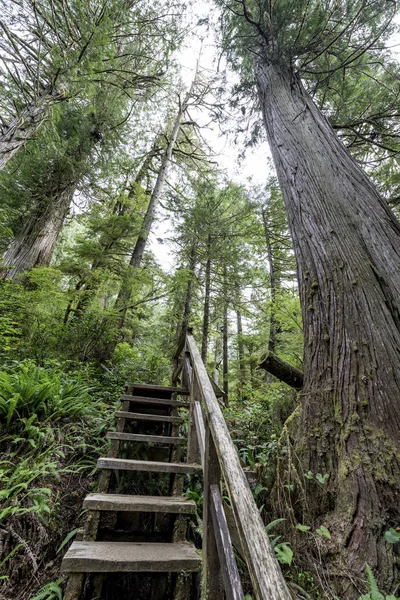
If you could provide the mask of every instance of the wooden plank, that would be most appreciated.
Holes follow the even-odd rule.
[[[129,382],[124,385],[129,389],[133,389],[153,391],[167,392],[176,393],[182,395],[189,395],[189,390],[185,388],[178,387],[172,386],[164,386],[148,384],[138,384]]]
[[[223,405],[225,402],[225,398],[226,394],[225,393],[218,385],[210,375],[209,376],[210,382],[214,392],[217,398],[222,398],[223,402]]]
[[[211,500],[210,493],[212,484],[219,485],[221,477],[221,472],[218,458],[213,440],[208,425],[205,432],[204,479],[203,523],[203,543],[202,547],[203,553],[202,578],[202,599],[204,600],[224,598],[224,589],[221,565],[219,559],[215,535],[211,513]]]
[[[226,503],[224,503],[223,506],[227,524],[231,540],[232,543],[237,553],[241,558],[244,562],[245,553],[242,547],[241,541],[239,536],[237,530],[236,522],[231,507]]]
[[[189,408],[189,404],[190,403],[172,399],[157,398],[144,396],[127,395],[123,395],[120,397],[122,401],[126,401],[130,403],[143,404],[162,405],[171,406],[185,408]]]
[[[156,443],[165,444],[177,444],[179,445],[187,443],[187,438],[172,436],[150,435],[140,434],[136,434],[113,432],[107,432],[107,439],[113,439],[123,441],[148,442],[156,444]]]
[[[191,391],[190,398],[189,431],[188,436],[187,459],[188,462],[197,462],[201,459],[197,433],[195,416],[194,412],[195,406],[195,399],[198,394],[198,390],[196,390],[196,382],[192,380],[190,386]],[[202,464],[204,466],[203,461]]]
[[[182,360],[182,382],[185,387],[187,386],[190,389],[192,381],[192,368],[190,364],[190,361],[189,354],[185,352],[185,353]]]
[[[78,600],[80,599],[83,588],[85,576],[83,573],[71,573],[68,578],[68,580],[65,592],[63,596],[64,600]]]
[[[61,567],[61,572],[86,573],[125,572],[165,572],[198,571],[201,565],[201,559],[194,546],[188,543],[141,543],[119,542],[74,542],[63,559]]]
[[[199,383],[208,421],[231,502],[235,520],[256,598],[262,599],[291,600],[291,596],[270,543],[246,478],[241,467],[238,455],[230,436],[229,431],[213,390],[207,373],[192,335],[187,334],[187,346],[190,352],[194,370]]]
[[[97,464],[98,469],[119,470],[153,472],[188,474],[199,472],[201,472],[202,468],[201,465],[195,464],[162,462],[121,459],[99,458]]]
[[[183,419],[181,418],[161,415],[157,415],[140,413],[129,412],[123,411],[116,411],[116,418],[123,418],[129,420],[137,420],[158,422],[177,423],[182,423]]]
[[[152,496],[132,495],[110,494],[103,494],[95,493],[87,496],[84,501],[83,506],[89,509],[103,511],[142,512],[169,513],[178,514],[194,514],[196,511],[196,504],[192,501],[182,496]]]
[[[193,413],[195,421],[197,437],[199,449],[200,459],[201,463],[204,469],[205,453],[205,429],[203,415],[200,403],[196,401],[194,404]]]
[[[212,484],[210,488],[211,516],[212,515],[217,548],[221,567],[224,584],[226,600],[243,600],[244,595],[231,541],[220,492],[218,485]]]

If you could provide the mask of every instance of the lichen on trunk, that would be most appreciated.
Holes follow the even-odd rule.
[[[392,546],[384,541],[383,531],[399,522],[400,472],[400,447],[398,434],[400,423],[400,226],[370,181],[336,136],[329,123],[313,103],[295,73],[262,59],[256,69],[257,86],[267,133],[284,198],[296,255],[305,334],[304,384],[297,430],[293,432],[297,468],[305,486],[305,500],[297,511],[298,520],[316,527],[323,524],[330,530],[332,539],[323,539],[324,567],[336,594],[344,598],[358,598],[358,587],[366,561],[381,574],[381,586],[390,591],[398,575]],[[300,470],[329,475],[329,480],[321,494],[316,482],[304,478]]]

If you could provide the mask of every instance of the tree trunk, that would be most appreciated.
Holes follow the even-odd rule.
[[[20,116],[15,117],[3,131],[0,136],[0,170],[4,168],[7,163],[28,140],[31,139],[47,116],[49,108],[53,102],[57,99],[57,94],[52,94],[44,93],[35,104],[26,109]]]
[[[194,88],[195,80],[194,80],[182,103],[180,103],[179,109],[175,119],[169,141],[163,157],[162,162],[153,191],[151,195],[148,207],[144,217],[142,229],[139,235],[132,253],[127,271],[122,283],[115,305],[116,309],[119,310],[120,318],[119,326],[121,330],[124,325],[128,308],[131,292],[132,280],[136,269],[140,267],[146,245],[155,217],[156,209],[162,194],[166,178],[171,162],[173,152],[181,126],[181,124]]]
[[[241,399],[243,394],[243,389],[246,377],[244,354],[243,331],[242,319],[242,315],[239,309],[236,310],[237,330],[237,339],[238,357],[239,363],[238,394]]]
[[[49,265],[56,242],[62,229],[65,218],[69,211],[72,198],[76,185],[70,185],[60,192],[58,198],[45,203],[38,203],[32,215],[19,235],[14,238],[4,256],[4,265],[7,269],[4,279],[15,279],[24,272],[36,266],[45,266]]]
[[[302,389],[303,385],[304,375],[300,370],[281,359],[271,351],[261,357],[260,362],[258,366],[274,376],[291,387],[298,390]]]
[[[192,308],[194,273],[197,259],[196,256],[196,246],[193,242],[190,252],[189,263],[189,269],[190,275],[187,283],[184,306],[183,309],[182,319],[178,327],[176,336],[177,342],[177,350],[175,355],[175,359],[179,358],[185,344],[187,330],[189,326],[189,322]]]
[[[84,287],[84,292],[76,305],[75,309],[72,308],[72,300],[68,306],[64,320],[65,325],[68,321],[70,314],[74,313],[75,317],[79,319],[85,312],[86,308],[94,296],[98,288],[98,282],[95,276],[95,272],[104,267],[106,263],[107,258],[115,247],[120,238],[110,239],[108,235],[104,234],[100,236],[99,245],[102,249],[102,253],[98,257],[94,259],[90,269],[90,275],[85,279],[81,279],[76,286],[77,291]],[[157,136],[150,151],[146,156],[134,180],[134,184],[129,193],[127,198],[131,199],[134,197],[137,186],[141,185],[148,174],[153,159],[158,153],[159,137]],[[130,209],[127,203],[119,202],[115,208],[115,214],[122,217]]]
[[[276,271],[271,241],[271,237],[266,213],[265,209],[262,209],[262,217],[267,250],[268,264],[270,280],[270,296],[271,300],[270,315],[270,326],[268,348],[269,352],[275,352],[276,348],[278,328],[278,324],[275,317],[276,309],[277,283]]]
[[[243,399],[243,389],[245,384],[246,378],[245,353],[243,338],[243,333],[242,314],[239,307],[236,310],[237,336],[237,344],[239,365],[238,388],[238,397]],[[236,286],[236,298],[237,306],[240,306],[241,297],[241,293],[239,283]]]
[[[210,309],[210,299],[211,277],[211,237],[212,236],[208,235],[207,244],[207,258],[205,274],[205,287],[204,308],[203,313],[202,336],[201,357],[205,365],[207,360],[208,341],[209,331]]]
[[[366,561],[381,574],[381,585],[387,589],[394,585],[398,573],[393,554],[393,545],[384,542],[383,534],[388,527],[398,525],[400,516],[399,428],[400,424],[400,227],[385,202],[336,136],[328,122],[315,106],[298,78],[287,70],[263,61],[257,65],[256,76],[265,125],[284,198],[296,256],[305,333],[304,384],[300,417],[297,429],[295,454],[299,457],[300,480],[305,482],[305,499],[302,512],[296,515],[299,521],[316,527],[323,524],[330,530],[332,541],[322,537],[318,545],[331,586],[340,598],[356,598],[360,595],[356,587],[366,578],[362,572]],[[328,484],[323,486],[302,476],[308,469],[314,473],[329,474]]]
[[[214,351],[214,367],[213,378],[215,382],[219,387],[220,384],[220,366],[222,361],[221,358],[221,340],[219,336],[217,336],[215,340]]]
[[[223,390],[225,394],[224,402],[227,407],[229,404],[229,390],[228,369],[229,365],[228,360],[228,303],[227,274],[227,270],[225,266],[224,271],[224,280],[223,289],[224,293],[223,302]]]

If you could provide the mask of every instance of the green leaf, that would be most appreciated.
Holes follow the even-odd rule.
[[[282,543],[274,547],[274,549],[278,560],[281,564],[284,564],[291,565],[293,556],[293,552],[289,545],[286,543]]]
[[[264,487],[257,483],[253,491],[253,494],[255,498],[263,491],[267,491],[267,488]]]
[[[315,532],[317,534],[323,537],[325,537],[329,539],[331,539],[331,535],[329,531],[325,526],[321,525]]]
[[[310,526],[299,524],[297,524],[296,527],[299,531],[306,532],[310,530],[311,528]]]
[[[384,533],[384,540],[391,544],[395,544],[400,542],[400,532],[396,531],[396,530],[392,528]]]
[[[314,478],[314,474],[310,471],[306,472],[308,473],[304,473],[304,476],[309,479],[313,479]]]
[[[266,531],[268,532],[273,529],[276,525],[286,520],[285,518],[279,518],[272,521],[265,526]]]
[[[77,528],[69,532],[60,545],[56,552],[57,553],[59,553],[64,546],[70,541],[72,537],[74,537],[79,530],[79,528]]]
[[[323,485],[325,484],[329,477],[329,475],[330,474],[326,473],[323,475],[322,475],[319,473],[315,475],[315,479],[320,483]]]

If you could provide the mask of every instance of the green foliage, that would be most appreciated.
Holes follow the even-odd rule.
[[[65,578],[60,578],[55,581],[48,583],[41,588],[30,600],[62,600],[63,596],[63,593],[61,585],[64,579]]]
[[[387,542],[391,544],[396,544],[400,542],[400,533],[399,531],[392,528],[391,529],[385,532],[384,537]]]
[[[274,536],[269,532],[278,525],[287,519],[282,518],[278,518],[267,524],[265,528],[269,536],[270,536],[271,544],[274,549],[276,556],[278,560],[281,564],[290,566],[292,564],[293,556],[293,552],[288,542],[279,542],[281,536],[272,537]]]
[[[55,379],[53,374],[45,369],[39,367],[28,361],[20,365],[17,369],[0,372],[0,427],[9,426],[15,421],[25,424],[21,434],[31,432],[35,420],[41,421],[43,425],[49,422],[54,422],[64,418],[72,419],[82,416],[89,410],[89,395],[90,389],[80,383],[59,379]]]
[[[2,505],[0,512],[0,519],[5,521],[11,517],[19,517],[31,513],[35,513],[39,519],[45,521],[49,516],[51,512],[53,490],[48,487],[37,487],[36,483],[41,480],[49,478],[58,481],[60,473],[57,461],[60,457],[61,450],[52,448],[40,454],[29,455],[16,466],[12,460],[0,460],[0,479],[2,486],[0,493],[0,498]],[[11,452],[10,459],[14,458],[16,452]]]
[[[368,594],[360,596],[359,600],[400,600],[393,595],[384,595],[380,592],[374,575],[370,566],[366,563],[365,567],[369,589]]]
[[[8,446],[8,451],[0,462],[1,506],[0,519],[16,518],[28,514],[35,514],[41,521],[47,521],[57,500],[57,490],[55,483],[70,470],[67,456],[74,455],[74,470],[93,468],[94,464],[88,457],[105,443],[97,430],[100,421],[102,433],[107,425],[103,402],[92,397],[94,390],[71,374],[66,374],[58,365],[51,368],[36,367],[30,360],[18,365],[11,365],[7,371],[0,372],[0,419],[2,436],[0,443]],[[90,422],[90,436],[87,426]],[[18,457],[22,450],[23,458]]]
[[[329,530],[323,525],[322,525],[314,531],[314,532],[322,537],[325,537],[329,539],[331,539],[331,534]]]

